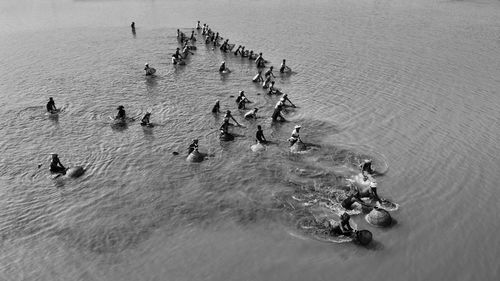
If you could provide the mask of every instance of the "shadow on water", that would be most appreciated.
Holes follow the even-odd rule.
[[[157,87],[158,83],[158,81],[156,81],[160,78],[156,75],[151,75],[153,76],[146,76],[145,81],[146,86],[148,90],[148,92],[153,88]]]
[[[149,141],[153,141],[155,138],[153,132],[153,127],[145,126],[141,126],[143,130],[144,136],[145,139]]]
[[[128,129],[128,125],[127,122],[115,122],[110,125],[113,131],[122,132]]]

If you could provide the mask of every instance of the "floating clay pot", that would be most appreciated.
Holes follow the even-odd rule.
[[[386,227],[391,225],[392,223],[392,218],[388,211],[378,208],[374,208],[371,212],[367,214],[365,218],[367,222],[371,224],[372,225],[379,227]]]

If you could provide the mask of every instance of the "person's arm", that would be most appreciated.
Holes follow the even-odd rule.
[[[235,121],[235,123],[237,123],[240,127],[240,125],[232,115],[231,114],[231,119]]]
[[[58,158],[57,163],[61,168],[66,169],[62,164]]]
[[[354,197],[353,200],[358,203],[365,207],[370,207],[372,206],[368,205],[361,200],[361,199]]]
[[[349,223],[349,221],[345,222],[341,222],[340,225],[341,229],[343,233],[351,233],[353,230]]]

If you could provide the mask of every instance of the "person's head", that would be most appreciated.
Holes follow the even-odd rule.
[[[262,56],[262,52],[261,53],[260,51],[259,56]]]
[[[124,106],[121,105],[117,107],[117,110],[121,110],[124,109]]]
[[[275,83],[275,81],[272,81],[271,84],[274,85]]]
[[[350,215],[346,212],[344,212],[340,217],[341,221],[345,222],[348,221],[349,221],[350,217]]]
[[[294,127],[296,131],[299,131],[301,127],[301,125],[297,125]]]
[[[273,66],[271,66],[270,69],[271,71],[273,68]]]
[[[283,63],[287,62],[285,61],[287,60],[283,59]]]
[[[53,101],[53,98],[51,97],[49,97],[49,101]]]
[[[372,181],[370,184],[370,188],[376,188],[377,187],[377,183]]]
[[[225,61],[222,61],[221,65],[225,65]]]
[[[145,66],[148,67],[150,65],[147,63],[145,63]]]
[[[244,91],[243,90],[239,92],[240,97],[241,96],[244,96]]]
[[[181,49],[177,47],[176,50],[180,50]]]
[[[214,104],[219,105],[219,100],[216,100],[216,103]]]
[[[253,50],[249,50],[251,51],[248,53],[253,54]]]
[[[230,109],[229,111],[228,109],[226,112],[227,115],[230,115],[231,113]]]
[[[198,139],[193,139],[192,142],[196,144],[198,143]]]
[[[258,108],[255,108],[253,110],[255,114],[258,110]]]
[[[259,131],[263,129],[262,128],[261,125],[258,125],[257,128]]]
[[[196,21],[199,23],[200,23],[200,21]]]
[[[287,95],[286,92],[282,97],[284,100],[287,96]]]
[[[145,114],[145,117],[149,117],[151,114],[152,113],[148,112]]]
[[[371,163],[372,161],[372,159],[366,159],[365,158],[364,163]]]

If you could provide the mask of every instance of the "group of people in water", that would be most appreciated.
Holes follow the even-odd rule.
[[[266,62],[261,52],[257,55],[251,50],[246,49],[245,46],[239,45],[234,52],[234,55],[248,58],[255,61],[258,73],[252,80],[253,82],[262,83],[262,87],[267,90],[268,95],[282,95],[274,107],[273,113],[271,117],[273,121],[286,121],[282,113],[286,106],[296,107],[286,94],[275,88],[275,77],[272,66],[262,75]],[[359,165],[364,181],[371,181],[367,189],[361,190],[354,185],[348,195],[340,204],[347,210],[353,209],[353,203],[366,204],[360,199],[365,196],[380,201],[376,188],[376,183],[371,176],[374,172],[371,160],[366,160]],[[234,48],[235,44],[229,44],[229,39],[223,39],[218,32],[213,32],[207,24],[200,25],[199,21],[194,29],[200,30],[206,44],[213,44],[214,47],[219,46],[221,51],[229,52]],[[190,49],[197,48],[188,44],[197,41],[194,30],[189,37],[178,29],[177,36],[183,48],[177,48],[172,57],[172,64],[181,64],[186,57],[191,54]],[[329,225],[332,234],[351,235],[354,231],[349,222],[350,216],[345,212],[340,217],[340,223]],[[232,120],[238,126],[242,126],[234,117],[230,110],[226,110],[224,115],[223,122],[219,128],[221,140],[233,140],[232,136],[229,132]],[[51,158],[50,169],[52,173],[63,174],[68,170],[60,161],[57,154],[53,153]],[[247,105],[252,103],[245,95],[242,89],[235,100],[238,110],[245,110]],[[291,148],[296,142],[302,142],[300,138],[301,125],[295,125],[288,141]],[[262,144],[268,143],[261,125],[257,125],[257,130],[255,134],[255,142]],[[127,122],[127,116],[123,105],[117,107],[118,112],[114,119],[120,122]],[[54,101],[51,96],[46,106],[47,112],[54,114],[58,112]],[[244,114],[244,119],[257,119],[257,113],[259,109],[255,107]],[[199,140],[194,138],[188,147],[188,155],[198,150]],[[141,121],[141,126],[152,126],[150,120],[151,112],[146,112]],[[146,63],[144,69],[147,76],[154,76],[155,70]],[[285,64],[287,60],[283,59],[279,71],[284,73],[292,70]],[[212,113],[217,114],[221,113],[219,100],[217,100],[212,109]],[[229,71],[224,60],[219,67],[219,72]],[[130,26],[135,32],[135,22]]]
[[[262,85],[269,95],[283,95],[275,105],[273,113],[271,117],[273,121],[286,121],[282,113],[286,106],[296,107],[286,94],[284,94],[274,86],[276,77],[273,72],[273,65],[265,72],[262,78],[263,69],[268,61],[265,60],[261,51],[258,55],[252,50],[245,49],[245,46],[239,45],[234,52],[235,56],[247,57],[251,60],[254,60],[258,69],[258,74],[251,80],[254,82],[262,82]],[[205,43],[217,47],[223,52],[231,52],[236,44],[230,44],[229,39],[221,37],[219,32],[215,32],[206,24],[201,25],[199,20],[194,28],[202,34]],[[233,140],[229,131],[232,119],[237,126],[241,126],[231,113],[232,112],[226,109],[223,122],[219,128],[221,140]],[[188,51],[189,43],[197,40],[193,29],[191,36],[187,36],[177,28],[177,37],[181,44],[184,44],[183,51],[181,54],[179,47],[173,57],[173,63],[175,64],[179,57],[183,57],[185,52]],[[237,109],[245,111],[247,104],[253,103],[245,95],[244,91],[240,91],[236,99]],[[263,133],[262,127],[258,124],[258,129],[256,133],[256,142],[265,144],[267,141]],[[244,114],[244,119],[257,119],[258,108],[254,108]],[[301,126],[296,126],[289,141],[292,146],[298,139],[298,128]],[[219,67],[219,72],[224,73],[231,72],[226,64],[226,61],[222,61]],[[280,67],[280,73],[284,73],[292,70],[286,64],[286,60],[283,61]],[[212,113],[217,114],[221,112],[220,107],[220,102],[218,99],[212,108]],[[191,144],[188,149],[189,154],[194,150]],[[196,48],[192,45],[191,48]]]

